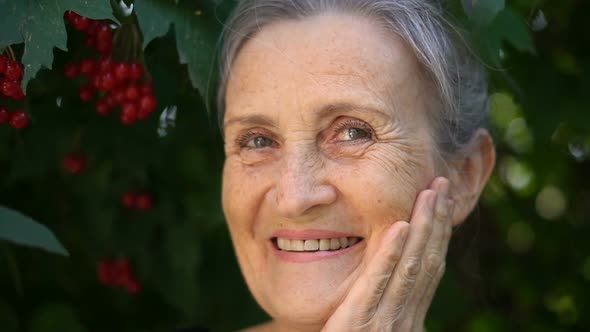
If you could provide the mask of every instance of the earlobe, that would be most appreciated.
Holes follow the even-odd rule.
[[[455,204],[453,215],[453,225],[457,225],[463,222],[469,215],[476,205],[494,167],[496,158],[493,140],[486,129],[480,128],[476,132],[467,148],[459,155],[454,163],[451,178],[451,184],[450,195]]]

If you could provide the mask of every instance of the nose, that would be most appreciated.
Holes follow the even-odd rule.
[[[301,151],[291,153],[284,157],[275,190],[276,207],[280,216],[291,219],[303,216],[313,208],[316,207],[329,205],[335,201],[337,197],[337,191],[335,187],[327,182],[325,176],[326,170],[321,161],[316,157],[310,157],[309,152]]]

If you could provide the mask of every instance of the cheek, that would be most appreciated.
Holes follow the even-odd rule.
[[[227,221],[230,227],[230,231],[234,232],[234,228],[239,228],[252,227],[257,212],[263,199],[265,191],[269,184],[271,178],[265,170],[258,167],[253,167],[243,164],[239,158],[234,156],[226,158],[223,171],[222,196],[222,207]]]
[[[347,164],[334,165],[333,174],[340,174],[337,179],[339,189],[343,195],[363,218],[371,218],[372,226],[389,225],[392,221],[404,220],[409,221],[416,197],[420,191],[427,188],[434,176],[433,164],[428,154],[418,150],[402,152],[389,145],[380,145],[367,152],[364,157]]]

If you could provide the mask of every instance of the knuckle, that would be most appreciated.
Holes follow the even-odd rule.
[[[419,258],[410,258],[402,265],[401,274],[402,277],[406,280],[411,282],[415,281],[421,269],[421,262]]]
[[[433,277],[437,275],[439,272],[440,267],[444,265],[444,261],[439,253],[431,253],[429,254],[428,254],[424,263],[425,272],[426,272],[429,277]]]

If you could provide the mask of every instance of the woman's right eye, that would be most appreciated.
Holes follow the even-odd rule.
[[[261,149],[269,147],[273,147],[276,144],[274,140],[266,136],[264,136],[259,133],[254,132],[250,132],[243,135],[238,138],[237,142],[240,148],[253,149]]]

